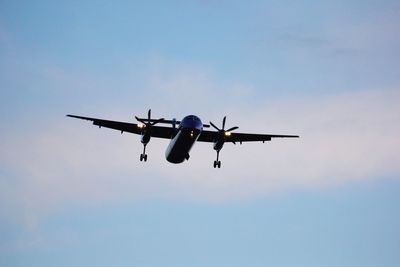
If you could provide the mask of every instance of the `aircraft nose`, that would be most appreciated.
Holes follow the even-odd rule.
[[[202,130],[203,126],[203,125],[200,119],[197,117],[193,115],[185,117],[182,121],[181,124],[181,125],[183,128],[187,128],[192,129]]]

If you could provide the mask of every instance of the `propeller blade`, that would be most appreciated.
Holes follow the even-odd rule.
[[[210,125],[216,129],[216,130],[221,131],[221,130],[210,121]]]
[[[224,116],[222,126],[222,130],[224,130],[225,129],[226,117],[227,116]]]
[[[233,127],[225,131],[229,132],[233,131],[239,128],[240,127],[234,126],[236,127]]]
[[[151,109],[149,109],[148,112],[148,121],[150,124],[151,116]]]
[[[152,126],[165,120],[164,118],[161,118],[151,123]]]
[[[141,119],[136,116],[135,115],[136,120],[144,124],[146,124],[146,122],[145,121]]]

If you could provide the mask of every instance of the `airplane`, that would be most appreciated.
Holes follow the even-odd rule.
[[[223,119],[222,124],[222,128],[217,127],[214,123],[207,124],[203,124],[199,117],[192,115],[185,116],[180,122],[175,119],[167,120],[163,118],[155,119],[151,119],[151,109],[148,110],[147,118],[140,118],[135,116],[138,123],[132,123],[100,119],[67,114],[66,116],[90,121],[99,128],[104,127],[118,130],[122,133],[127,132],[141,135],[141,142],[143,145],[143,152],[140,156],[140,161],[147,161],[146,147],[152,137],[159,138],[170,139],[171,140],[167,148],[165,155],[167,161],[176,164],[181,163],[190,158],[189,153],[196,141],[213,143],[213,147],[217,154],[217,157],[213,164],[214,168],[221,168],[221,162],[219,159],[219,154],[225,143],[238,143],[256,141],[269,141],[273,138],[298,138],[298,135],[253,134],[249,133],[234,133],[239,127],[235,126],[225,130],[226,119],[226,115]],[[204,128],[210,128],[210,125],[217,131],[202,130]],[[154,126],[157,124],[169,124],[169,127],[159,126]]]

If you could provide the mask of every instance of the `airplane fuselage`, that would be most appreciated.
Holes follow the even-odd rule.
[[[189,153],[194,144],[199,137],[203,129],[203,125],[201,121],[198,117],[193,115],[190,115],[183,118],[179,126],[167,148],[165,155],[168,162],[177,164],[189,159]]]

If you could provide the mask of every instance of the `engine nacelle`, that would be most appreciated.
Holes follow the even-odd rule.
[[[221,150],[224,144],[224,140],[218,140],[218,141],[214,143],[214,150],[218,151]]]
[[[146,133],[145,131],[141,138],[141,142],[142,144],[146,144],[149,143],[151,137],[150,133],[146,131]]]

